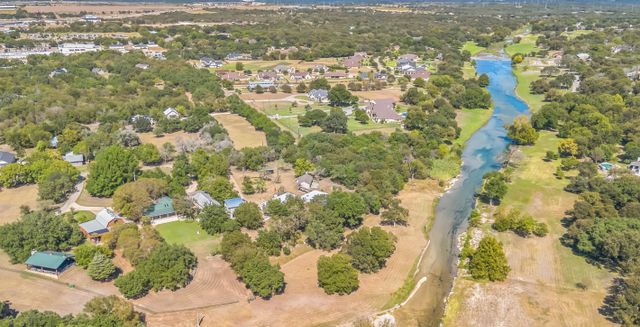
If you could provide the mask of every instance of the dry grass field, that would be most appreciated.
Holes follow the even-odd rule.
[[[409,225],[405,227],[399,226],[395,227],[387,226],[382,228],[392,231],[398,238],[397,249],[388,261],[386,267],[376,274],[360,274],[360,288],[354,293],[344,296],[328,296],[317,286],[316,263],[320,256],[331,254],[323,251],[303,249],[299,255],[281,265],[282,270],[285,274],[286,289],[284,294],[278,295],[268,300],[258,299],[249,303],[242,302],[225,306],[161,314],[155,314],[147,316],[150,326],[191,326],[196,313],[204,314],[203,326],[291,326],[292,321],[304,326],[322,325],[334,325],[378,312],[387,302],[392,294],[400,287],[412,268],[414,262],[426,244],[423,228],[429,222],[432,205],[440,190],[433,181],[417,181],[409,183],[400,195],[403,205],[411,211]],[[367,217],[364,225],[377,225],[378,217]]]
[[[362,99],[368,100],[383,99],[391,98],[399,102],[401,97],[403,93],[400,89],[396,88],[389,88],[387,89],[372,91],[365,91],[351,92],[355,95]]]
[[[279,100],[286,101],[283,99],[285,99],[291,96],[294,96],[298,93],[281,93],[283,92],[276,93],[272,93],[268,92],[260,94],[255,93],[251,92],[245,92],[241,94],[240,93],[240,98],[246,101],[249,100],[272,100],[276,101]],[[254,106],[253,102],[251,106]]]
[[[234,143],[234,147],[239,150],[243,148],[250,147],[266,146],[266,138],[264,133],[255,129],[247,120],[240,116],[235,114],[225,114],[221,115],[215,115],[215,120],[222,124],[227,131],[231,139]]]
[[[185,9],[185,7],[180,5],[164,4],[160,3],[152,4],[127,4],[123,3],[115,4],[98,4],[64,3],[55,3],[57,4],[35,5],[28,5],[24,7],[24,10],[31,13],[43,13],[52,12],[58,14],[77,14],[83,12],[98,14],[118,14],[124,12],[133,12],[137,13]]]
[[[165,134],[159,137],[155,136],[152,132],[144,133],[138,133],[139,138],[142,143],[147,143],[152,144],[159,148],[165,143],[170,143],[174,145],[181,139],[198,139],[197,133],[187,133],[183,131],[179,131],[174,133]]]
[[[548,223],[550,234],[543,238],[523,238],[511,233],[496,233],[497,238],[503,243],[511,271],[506,282],[488,283],[478,283],[462,278],[458,280],[448,310],[446,325],[453,326],[599,326],[612,325],[597,310],[601,306],[612,277],[607,271],[588,264],[584,258],[574,255],[570,249],[561,245],[560,238],[565,231],[560,221],[566,210],[572,208],[576,196],[562,190],[568,180],[557,180],[553,175],[559,162],[546,162],[542,160],[546,149],[556,148],[558,139],[550,133],[543,133],[535,146],[523,148],[524,159],[513,175],[513,181],[503,202],[503,206],[515,208],[528,212],[537,220]],[[586,289],[581,289],[578,284],[586,285]]]
[[[26,185],[21,187],[6,189],[2,189],[0,192],[0,225],[16,221],[20,216],[20,206],[26,205],[33,209],[37,209],[39,205],[38,202],[38,189],[36,185]]]

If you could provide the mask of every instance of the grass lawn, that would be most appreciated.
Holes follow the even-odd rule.
[[[210,235],[200,227],[199,223],[195,221],[177,221],[168,223],[155,226],[155,228],[166,241],[171,244],[182,244],[189,248],[196,253],[211,253],[215,247],[219,242],[221,238],[218,234],[214,236]]]
[[[353,115],[348,117],[348,123],[347,121],[348,130],[353,132],[362,131],[391,128],[400,127],[400,124],[396,123],[377,123],[370,121],[366,124],[362,124],[354,119]]]
[[[561,35],[565,36],[569,39],[573,39],[579,36],[589,34],[593,32],[593,30],[575,30],[573,31],[566,31],[561,33]]]
[[[460,173],[460,159],[456,157],[450,157],[446,159],[436,159],[432,161],[432,166],[428,171],[428,175],[433,178],[441,182],[445,182],[456,176]]]
[[[536,52],[540,50],[536,45],[536,40],[537,42],[538,35],[533,35],[529,34],[531,35],[526,35],[522,37],[519,43],[514,43],[509,45],[505,47],[505,51],[510,57],[517,53],[528,54],[532,52]]]
[[[95,214],[89,211],[81,210],[83,211],[78,211],[74,212],[74,218],[80,223],[86,222],[87,221],[92,220],[95,218]]]
[[[522,70],[526,67],[523,65],[519,65],[513,70],[517,80],[516,92],[518,96],[524,100],[528,104],[531,111],[533,113],[537,111],[541,108],[544,103],[544,95],[538,95],[530,93],[530,86],[532,82],[540,78],[540,71],[536,70]]]
[[[298,123],[297,117],[292,117],[290,118],[284,118],[278,119],[273,121],[280,125],[282,127],[288,130],[295,136],[299,138],[311,133],[318,132],[321,130],[319,126],[307,127],[301,127]]]
[[[103,198],[95,197],[91,196],[85,187],[81,192],[76,202],[79,206],[96,207],[108,207],[112,206],[112,198]]]
[[[388,67],[396,67],[397,65],[397,61],[393,59],[387,59],[383,60],[384,65]]]
[[[476,71],[474,66],[469,62],[465,62],[462,70],[463,72],[463,78],[466,79],[475,78],[476,74]]]
[[[454,142],[458,144],[463,144],[479,129],[486,124],[492,115],[493,111],[492,109],[463,109],[459,111],[458,124],[461,129],[460,136]]]
[[[471,56],[473,56],[481,52],[486,50],[486,47],[482,47],[477,45],[474,41],[468,41],[466,42],[465,42],[462,48],[462,52],[463,51],[465,50],[470,52]]]

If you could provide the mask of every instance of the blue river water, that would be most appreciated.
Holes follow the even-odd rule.
[[[515,95],[516,79],[512,72],[511,61],[503,58],[477,58],[476,63],[476,71],[479,75],[485,73],[489,76],[490,83],[487,88],[492,97],[494,113],[490,120],[469,139],[462,154],[462,167],[460,176],[452,186],[441,198],[436,208],[435,220],[429,235],[430,244],[420,265],[421,271],[426,271],[427,280],[420,289],[420,305],[424,310],[416,318],[427,325],[438,326],[444,310],[444,302],[451,290],[456,273],[457,251],[457,239],[460,232],[466,230],[468,217],[475,204],[475,192],[480,187],[484,174],[499,169],[504,161],[504,155],[509,144],[504,126],[512,122],[515,117],[529,114],[528,105]]]

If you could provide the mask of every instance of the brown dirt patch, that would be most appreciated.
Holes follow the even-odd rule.
[[[403,93],[400,89],[394,88],[390,88],[386,89],[373,91],[367,91],[351,92],[355,95],[363,99],[370,100],[391,98],[399,102]]]
[[[185,140],[186,139],[192,139],[196,140],[200,137],[195,133],[187,133],[183,131],[173,133],[162,135],[164,136],[156,137],[152,132],[144,133],[138,133],[139,138],[142,143],[147,143],[152,144],[159,148],[165,143],[170,143],[174,145],[181,139]]]
[[[32,209],[36,209],[39,207],[38,198],[38,189],[36,185],[26,185],[15,188],[5,188],[0,191],[0,212],[2,213],[0,216],[0,224],[4,224],[16,221],[20,216],[20,206],[24,205],[28,206]]]
[[[247,120],[240,116],[235,114],[225,114],[221,115],[217,115],[214,117],[227,131],[231,139],[234,143],[234,148],[239,149],[250,147],[267,146],[266,137],[264,133],[255,129]]]
[[[35,5],[26,5],[23,9],[31,13],[44,13],[51,12],[59,14],[64,13],[73,13],[77,14],[83,12],[99,14],[117,14],[124,11],[131,12],[150,12],[162,10],[171,10],[186,9],[182,6],[166,4],[118,4],[102,5],[82,4],[74,3],[72,4]]]

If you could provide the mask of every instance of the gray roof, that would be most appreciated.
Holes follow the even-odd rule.
[[[395,100],[391,99],[382,99],[378,100],[372,100],[367,107],[367,111],[374,117],[378,119],[391,120],[401,120],[402,118],[394,109]]]
[[[198,206],[202,208],[203,208],[210,205],[215,205],[220,206],[221,204],[210,196],[207,192],[199,190],[195,192],[194,192],[191,197],[194,203]]]
[[[71,163],[84,163],[84,158],[83,154],[74,154],[73,152],[69,152],[64,155],[63,160],[68,162]]]
[[[314,178],[313,176],[307,173],[304,173],[306,174],[300,176],[297,178],[296,179],[297,184],[301,184],[303,183],[311,185],[312,181],[313,183]]]
[[[309,90],[308,96],[311,98],[321,99],[325,99],[328,98],[328,91],[324,89],[314,89],[310,91]]]
[[[3,162],[12,163],[16,161],[15,155],[13,153],[2,151],[0,151],[0,162]]]
[[[108,225],[114,220],[120,218],[117,214],[110,209],[104,208],[99,212],[97,213],[95,219],[79,224],[79,225],[86,233],[91,234],[100,234],[108,232]]]

